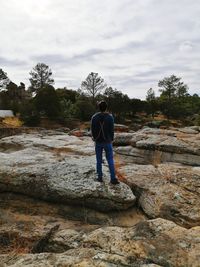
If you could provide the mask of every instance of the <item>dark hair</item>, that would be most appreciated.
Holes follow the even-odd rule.
[[[107,103],[104,101],[102,101],[98,103],[99,110],[102,112],[105,112],[107,108]]]

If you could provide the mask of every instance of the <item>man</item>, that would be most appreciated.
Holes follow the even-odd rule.
[[[105,151],[108,164],[109,167],[111,180],[109,181],[113,184],[119,184],[119,182],[115,175],[115,170],[113,157],[113,153],[112,142],[114,138],[114,120],[112,115],[107,112],[107,104],[105,101],[101,101],[98,105],[100,112],[94,114],[91,120],[91,130],[93,141],[95,142],[96,162],[96,166],[98,177],[97,181],[102,182],[103,182],[102,163],[102,158],[103,150]]]

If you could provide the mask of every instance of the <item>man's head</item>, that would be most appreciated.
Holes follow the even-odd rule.
[[[107,103],[104,101],[102,101],[98,103],[99,110],[102,112],[105,112],[107,108]]]

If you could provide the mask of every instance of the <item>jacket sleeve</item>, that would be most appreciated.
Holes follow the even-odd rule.
[[[93,141],[95,139],[95,135],[94,124],[94,117],[92,117],[91,120],[91,135]]]
[[[112,115],[110,117],[110,131],[111,139],[113,142],[114,138],[114,119]]]

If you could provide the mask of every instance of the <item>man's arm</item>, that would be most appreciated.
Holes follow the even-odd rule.
[[[110,133],[111,139],[113,142],[114,138],[114,119],[112,115],[110,115]]]
[[[94,133],[95,135],[94,130],[94,115],[91,119],[91,129],[90,127],[91,133],[91,135],[93,142],[95,138],[94,137]]]

